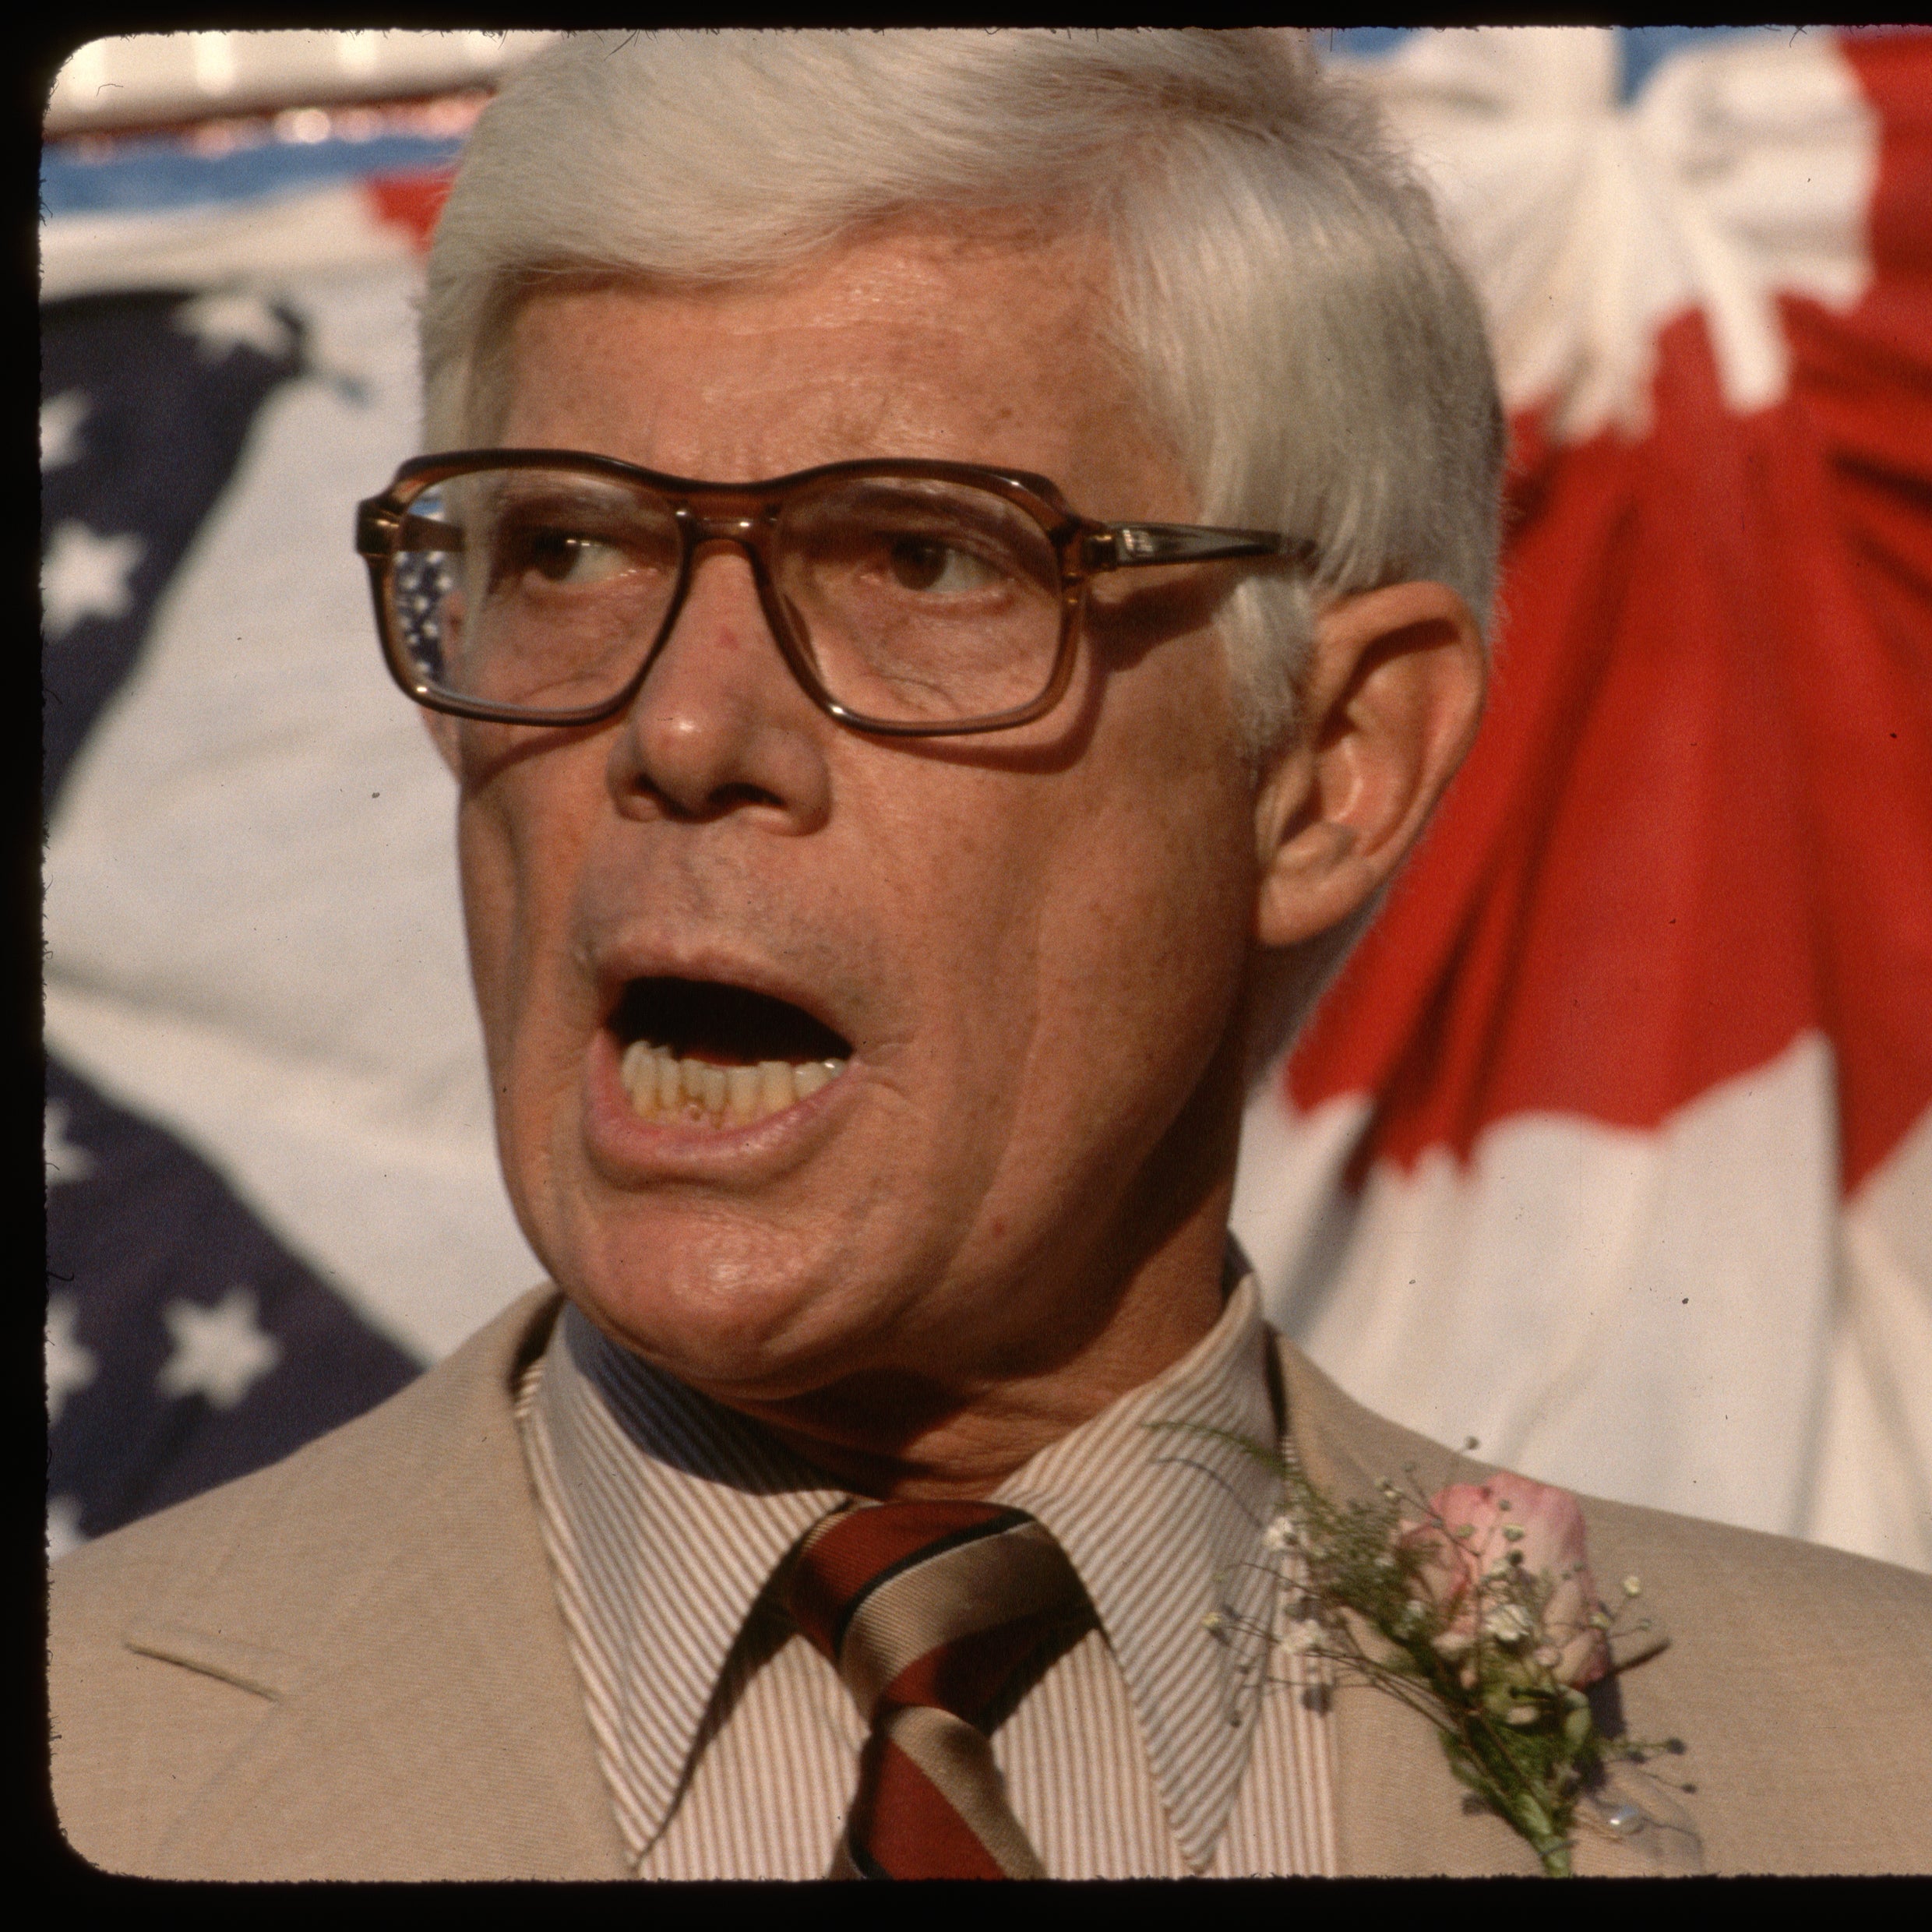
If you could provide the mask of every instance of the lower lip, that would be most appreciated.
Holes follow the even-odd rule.
[[[802,1151],[799,1142],[828,1124],[855,1075],[853,1063],[820,1090],[780,1111],[745,1125],[708,1127],[675,1119],[647,1119],[633,1109],[621,1077],[622,1046],[608,1028],[598,1028],[587,1056],[585,1088],[587,1141],[594,1164],[619,1181],[677,1175],[704,1176],[788,1162]]]

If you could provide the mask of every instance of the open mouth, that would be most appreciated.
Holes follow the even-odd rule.
[[[746,1126],[788,1109],[820,1091],[844,1070],[851,1052],[850,1043],[801,1009],[784,1000],[724,982],[653,977],[629,982],[610,1021],[622,1045],[621,1077],[633,1110],[645,1119],[717,1129]]]

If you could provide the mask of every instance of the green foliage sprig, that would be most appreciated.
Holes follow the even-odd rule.
[[[1292,1454],[1214,1432],[1267,1463],[1282,1482],[1282,1507],[1264,1534],[1264,1549],[1282,1567],[1281,1618],[1267,1636],[1288,1653],[1320,1662],[1342,1680],[1366,1683],[1394,1696],[1434,1726],[1454,1775],[1531,1845],[1548,1876],[1570,1876],[1579,1805],[1608,1764],[1684,1748],[1676,1739],[1652,1743],[1607,1736],[1599,1726],[1586,1687],[1663,1646],[1649,1618],[1631,1618],[1641,1582],[1627,1577],[1615,1611],[1599,1599],[1583,1557],[1581,1510],[1568,1493],[1507,1474],[1424,1495],[1411,1466],[1405,1488],[1384,1479],[1373,1501],[1335,1502],[1313,1484]],[[1239,1620],[1225,1609],[1208,1617],[1211,1633],[1232,1641]],[[1556,1543],[1569,1559],[1554,1564],[1532,1560]]]

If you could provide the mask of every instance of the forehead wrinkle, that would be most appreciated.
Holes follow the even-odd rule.
[[[703,480],[723,482],[761,481],[801,468],[839,460],[948,453],[905,397],[861,385],[820,386],[802,408],[795,404],[796,386],[783,381],[781,373],[772,389],[772,407],[760,418],[754,406],[758,390],[733,378],[693,387],[696,411],[679,411],[679,421],[668,425],[657,409],[643,429],[655,455],[652,467],[696,477],[703,465]],[[707,407],[713,398],[708,390],[729,408]]]
[[[956,456],[961,393],[978,398],[974,414],[985,426],[985,460],[1003,460],[1004,430],[1022,414],[1010,398],[992,392],[963,350],[964,371],[934,340],[934,326],[899,317],[830,321],[812,315],[757,315],[730,331],[693,330],[689,357],[681,357],[675,336],[661,358],[676,379],[626,387],[619,401],[593,375],[576,372],[584,352],[565,312],[534,304],[520,321],[519,373],[540,368],[537,381],[516,381],[511,397],[506,440],[550,443],[557,435],[543,428],[561,404],[569,416],[598,415],[605,453],[642,460],[650,467],[717,481],[747,481],[823,462],[876,456]],[[887,387],[876,379],[880,337],[899,347],[902,380]],[[808,461],[775,460],[769,452],[788,446],[810,450]],[[724,363],[705,350],[728,333],[736,353]],[[942,325],[940,340],[968,343],[972,332]],[[599,399],[594,413],[575,406],[592,396]],[[841,338],[850,339],[854,354],[839,353]]]
[[[517,313],[509,442],[594,450],[669,474],[712,482],[756,482],[844,460],[933,457],[1043,472],[1089,515],[1185,520],[1192,492],[1099,329],[1109,278],[1105,247],[1090,234],[1079,245],[961,246],[926,237],[862,238],[783,277],[708,288],[623,278],[535,291]],[[1170,482],[1148,488],[1148,454]]]

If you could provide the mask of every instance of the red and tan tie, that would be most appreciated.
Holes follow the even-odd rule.
[[[786,1584],[787,1604],[800,1630],[834,1662],[872,1729],[862,1757],[858,1783],[830,1876],[901,1878],[1042,1877],[1044,1868],[1008,1803],[984,1725],[1022,1666],[1091,1615],[1072,1566],[1050,1534],[1025,1513],[982,1503],[934,1501],[865,1506],[827,1518],[802,1545]]]

